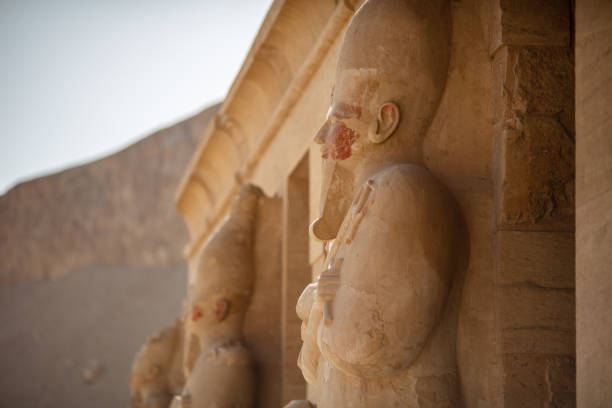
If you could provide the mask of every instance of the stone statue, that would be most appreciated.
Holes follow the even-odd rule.
[[[243,343],[243,321],[251,297],[254,275],[254,262],[253,258],[254,234],[258,205],[261,194],[259,189],[250,185],[244,185],[233,203],[227,220],[205,245],[199,257],[196,269],[197,276],[188,294],[190,309],[186,335],[195,337],[199,343],[199,355],[191,369],[187,363],[188,378],[180,401],[173,402],[173,406],[200,408],[217,407],[252,407],[254,395],[254,367],[250,353]]]
[[[184,378],[182,368],[183,322],[178,318],[172,327],[165,328],[147,340],[136,356],[133,364],[130,378],[131,398],[131,408],[168,408],[174,395],[180,394],[184,384]]]
[[[326,121],[314,140],[321,145],[323,168],[320,215],[311,226],[312,235],[328,244],[324,270],[315,282],[306,287],[297,303],[297,312],[302,321],[303,345],[298,363],[314,394],[318,408],[345,407],[461,407],[456,357],[457,303],[467,259],[467,236],[462,216],[452,195],[424,166],[422,143],[439,103],[445,85],[450,53],[450,5],[445,1],[399,0],[367,0],[349,23],[340,51],[331,105]]]

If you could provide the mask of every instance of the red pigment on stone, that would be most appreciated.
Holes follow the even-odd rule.
[[[351,147],[357,138],[357,137],[354,131],[341,122],[338,122],[331,125],[328,133],[325,138],[325,143],[322,152],[322,159],[344,160],[351,156]]]
[[[203,315],[203,314],[200,309],[196,306],[194,306],[192,307],[191,320],[194,321],[194,322],[200,319]]]

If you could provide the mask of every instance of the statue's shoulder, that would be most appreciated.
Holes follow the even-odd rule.
[[[399,164],[387,167],[377,173],[370,178],[376,185],[378,190],[384,191],[389,189],[389,187],[394,188],[410,187],[429,186],[429,185],[436,186],[440,184],[432,173],[426,167],[410,164]]]
[[[395,210],[406,215],[409,208],[416,210],[425,210],[432,205],[442,201],[447,201],[451,199],[448,191],[429,170],[421,166],[406,164],[399,164],[383,169],[371,177],[367,182],[373,191],[373,200],[375,204],[372,209],[376,212],[376,208],[387,213]]]
[[[389,167],[376,174],[367,181],[370,189],[368,203],[362,206],[366,222],[372,224],[370,229],[373,234],[378,233],[388,235],[391,231],[397,237],[405,236],[412,237],[418,231],[423,236],[428,236],[431,243],[457,236],[463,228],[463,223],[460,208],[451,191],[426,168],[419,166],[403,164]]]
[[[231,366],[243,366],[252,364],[252,358],[249,350],[242,344],[238,343],[239,344],[234,344],[226,345],[218,347],[215,351],[215,357],[220,364]]]

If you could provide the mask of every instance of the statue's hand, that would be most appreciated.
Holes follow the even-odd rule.
[[[317,298],[321,301],[326,302],[333,301],[336,293],[340,285],[340,274],[338,270],[333,268],[331,268],[322,272],[317,281],[316,290]]]
[[[333,262],[328,269],[322,272],[317,280],[316,287],[316,291],[317,299],[323,302],[324,307],[323,314],[326,324],[329,324],[333,318],[331,309],[331,305],[340,286],[340,269],[343,259],[338,260]]]
[[[297,303],[296,308],[297,315],[302,321],[301,332],[301,336],[303,343],[298,360],[298,364],[307,382],[311,384],[316,384],[317,378],[318,362],[320,354],[317,344],[317,332],[322,315],[321,306],[317,301],[316,292],[317,283],[315,282],[308,285],[302,293]]]

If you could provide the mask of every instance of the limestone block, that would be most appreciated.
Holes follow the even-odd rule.
[[[574,233],[511,231],[499,231],[498,235],[499,265],[499,274],[497,280],[500,311],[502,350],[506,353],[541,353],[574,355],[575,334],[574,301]]]
[[[575,334],[574,299],[573,289],[563,289],[545,288],[534,286],[526,286],[522,287],[503,287],[498,290],[500,309],[501,338],[503,351],[513,353],[544,353],[574,355]]]
[[[500,229],[538,229],[567,231],[572,229],[574,208],[574,178],[573,55],[568,48],[558,47],[524,48],[508,47],[502,51],[505,68],[503,85],[506,108],[500,145],[498,212]]]
[[[574,249],[575,242],[573,233],[509,231],[500,231],[498,235],[499,261],[499,273],[497,283],[503,286],[511,286],[528,285],[534,287],[554,289],[570,289],[574,287],[574,264],[575,260]]]
[[[543,355],[505,354],[503,360],[504,364],[505,378],[504,406],[534,408],[546,407],[553,408],[568,408],[575,407],[575,362],[572,357]]]
[[[538,46],[570,46],[571,34],[571,23],[572,3],[568,0],[495,0],[491,14],[497,18],[497,22],[491,34],[492,38],[491,50],[495,50],[503,45]]]
[[[574,54],[572,49],[568,47],[508,47],[507,51],[506,72],[504,87],[509,108],[514,114],[541,116],[547,116],[557,118],[568,134],[570,138],[574,138]]]
[[[564,127],[554,118],[528,115],[515,117],[503,134],[504,151],[503,155],[499,220],[501,229],[542,229],[567,231],[573,229],[574,205],[574,143]]]

